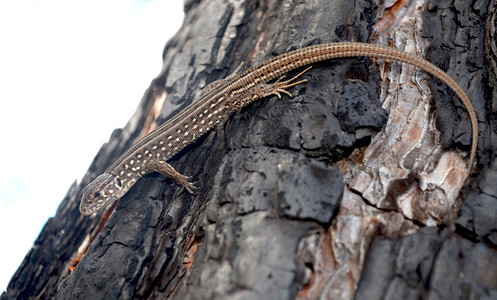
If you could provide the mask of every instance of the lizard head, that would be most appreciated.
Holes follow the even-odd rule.
[[[80,210],[81,214],[86,216],[90,215],[95,212],[99,209],[117,200],[124,195],[121,181],[114,175],[109,173],[104,173],[95,179],[89,184],[85,187],[80,205]]]

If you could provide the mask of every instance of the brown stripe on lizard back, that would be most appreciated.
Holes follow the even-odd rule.
[[[371,57],[387,59],[403,62],[417,67],[441,80],[456,92],[467,110],[472,124],[472,143],[468,167],[468,176],[471,171],[475,158],[478,134],[478,126],[475,112],[469,99],[459,85],[443,71],[429,62],[419,57],[393,48],[363,43],[349,43],[345,42],[315,45],[292,51],[275,57],[246,70],[240,74],[234,75],[224,80],[214,88],[207,92],[176,115],[139,141],[123,154],[109,167],[105,173],[87,186],[81,202],[80,211],[86,215],[93,212],[124,195],[141,176],[147,173],[156,171],[173,178],[191,192],[194,185],[187,181],[187,177],[180,174],[169,165],[167,161],[201,136],[209,131],[232,112],[258,99],[271,95],[289,94],[285,89],[306,81],[295,81],[297,76],[289,80],[281,81],[267,85],[266,83],[282,76],[292,70],[320,61],[345,57]],[[140,168],[131,166],[131,161],[137,160],[140,154],[147,160],[142,162]],[[112,197],[102,198],[102,195],[110,195],[109,190],[113,190]]]

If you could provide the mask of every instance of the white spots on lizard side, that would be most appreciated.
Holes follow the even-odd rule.
[[[144,155],[146,155],[148,157],[152,157],[153,155],[150,150],[148,150],[148,149],[144,151]],[[145,164],[146,161],[144,160],[143,164]]]
[[[210,104],[210,109],[205,108],[195,116],[191,116],[188,121],[183,121],[169,130],[161,136],[157,136],[154,140],[149,141],[131,157],[126,160],[119,170],[119,176],[122,183],[128,185],[132,184],[143,175],[147,174],[147,163],[152,160],[166,160],[170,158],[186,145],[193,141],[199,136],[207,132],[213,124],[218,123],[224,107],[218,105],[222,99]],[[117,191],[114,188],[114,193]]]

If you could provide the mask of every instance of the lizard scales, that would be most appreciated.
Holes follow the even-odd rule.
[[[84,189],[79,211],[84,215],[89,215],[106,205],[122,197],[143,175],[153,172],[158,172],[174,179],[190,192],[195,186],[166,162],[168,160],[216,126],[234,111],[258,99],[271,95],[289,94],[285,89],[306,81],[294,81],[300,74],[289,80],[283,81],[279,80],[272,84],[267,83],[284,75],[290,71],[319,61],[347,57],[372,57],[393,60],[413,65],[438,78],[455,91],[467,110],[472,124],[472,141],[468,169],[469,174],[475,158],[478,134],[476,114],[468,97],[459,85],[443,71],[424,59],[393,48],[365,43],[345,42],[315,45],[292,51],[275,57],[248,69],[240,74],[233,75],[224,80],[176,115],[139,141],[115,161],[103,174],[99,176]]]

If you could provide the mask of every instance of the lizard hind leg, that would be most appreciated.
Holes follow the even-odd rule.
[[[196,188],[192,182],[188,181],[191,177],[183,175],[174,169],[171,165],[164,161],[158,161],[154,160],[150,161],[146,168],[151,172],[157,172],[161,174],[174,180],[181,185],[191,194],[193,194]]]
[[[261,98],[266,96],[275,95],[281,99],[281,93],[287,94],[289,97],[293,97],[291,93],[287,91],[287,89],[303,83],[305,83],[309,80],[304,79],[297,81],[295,80],[312,68],[313,67],[307,67],[303,71],[291,78],[287,80],[282,81],[286,76],[282,76],[273,83],[269,84],[265,84],[264,87],[261,87]]]
[[[292,94],[286,90],[299,84],[307,82],[307,79],[296,81],[296,79],[309,70],[312,67],[309,67],[304,70],[295,76],[287,80],[283,80],[285,76],[280,77],[279,79],[272,83],[261,83],[241,93],[226,98],[228,98],[225,104],[227,112],[232,112],[247,105],[252,102],[257,100],[263,98],[273,95],[275,95],[279,98],[281,98],[281,92],[292,98]]]
[[[242,68],[243,68],[244,62],[242,62],[233,72],[225,78],[216,80],[206,85],[201,91],[201,96],[203,96],[214,90],[218,87],[225,83],[228,80],[234,76],[239,74]]]

